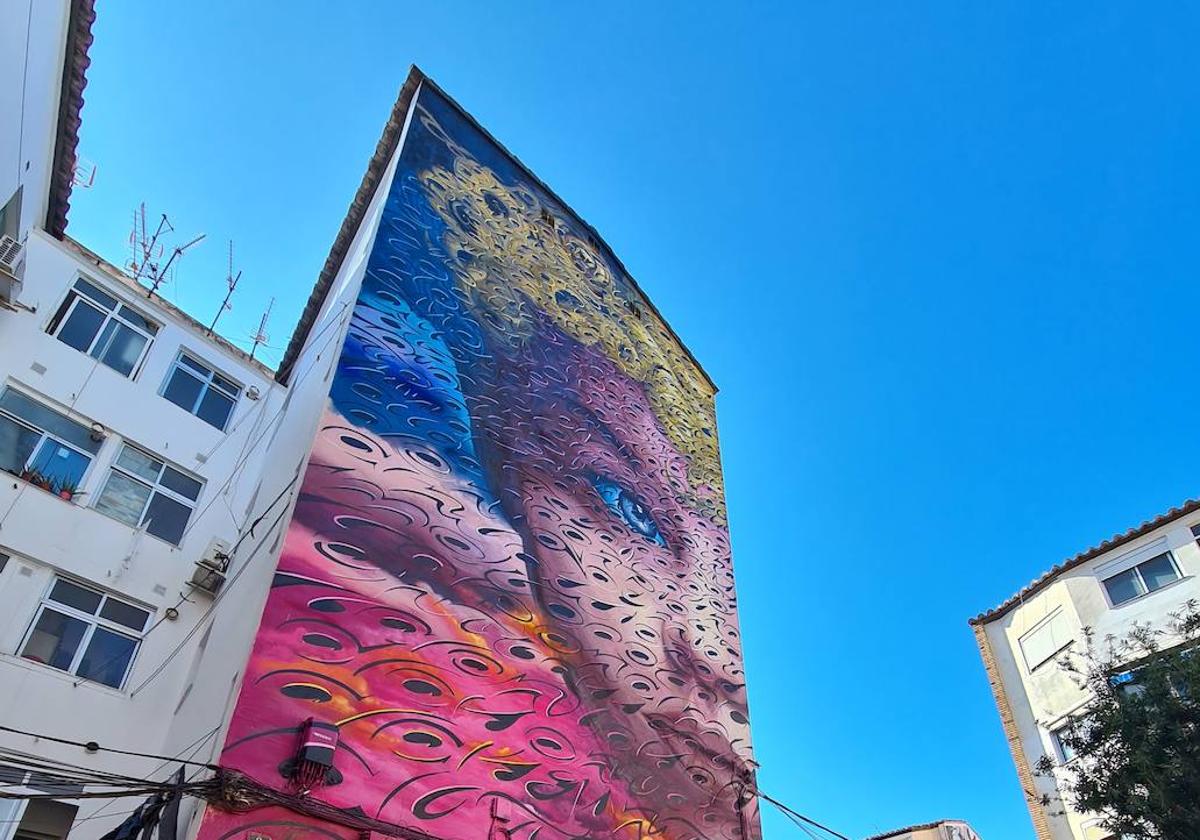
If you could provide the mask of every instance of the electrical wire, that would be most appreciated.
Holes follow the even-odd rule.
[[[752,791],[755,795],[771,804],[785,814],[790,820],[803,828],[812,836],[808,826],[818,829],[840,840],[851,840],[850,838],[802,814],[754,787]]]
[[[173,763],[182,763],[197,766],[203,766],[213,770],[218,769],[217,765],[202,762],[182,761],[174,757],[153,754],[102,746],[95,741],[85,742],[22,730],[16,728],[0,725],[1,731],[60,744],[80,747],[92,752],[98,751],[129,756],[152,759]]]
[[[72,821],[72,825],[68,830],[67,838],[77,825],[95,819],[102,818],[106,818],[127,817],[139,810],[136,808],[131,810],[109,814],[100,814],[76,818]],[[4,820],[0,820],[0,825],[5,825],[20,824],[24,819],[24,815],[20,818]]]
[[[135,696],[156,679],[196,633],[248,567],[250,561],[265,542],[265,537],[255,547],[249,556],[235,574],[231,576],[222,589],[184,637],[152,673],[130,691],[130,697]],[[256,527],[262,522],[273,507],[297,482],[299,475],[298,469],[293,477],[249,527],[244,529],[229,553],[231,562],[247,536],[252,536]],[[310,365],[291,383],[290,388],[295,389],[316,366],[329,342],[340,333],[340,329],[332,334],[321,347]],[[319,337],[331,326],[336,323],[343,326],[348,324],[352,315],[352,310],[341,317],[350,304],[344,301],[337,317],[330,320],[314,339]],[[254,443],[248,447],[248,452],[252,452],[287,405],[286,400],[278,409]],[[228,485],[244,465],[244,461],[236,465],[221,489]],[[276,517],[267,533],[272,532],[287,509],[286,505],[283,511]],[[193,521],[193,525],[200,520],[205,510],[215,501],[215,496]]]
[[[295,476],[259,516],[246,528],[230,550],[230,562],[247,535],[253,535],[254,530],[296,481]],[[155,630],[168,619],[167,610],[141,635],[141,643]],[[211,612],[211,607],[199,617],[197,624],[185,637],[184,642],[191,638],[200,624]],[[183,603],[191,601],[185,594],[181,593],[180,598],[171,609],[178,609]],[[101,668],[106,667],[125,654],[117,653],[101,664]],[[86,680],[80,677],[72,684],[76,687]],[[143,686],[139,685],[138,691]]]
[[[252,414],[246,414],[238,421],[230,431],[213,445],[198,461],[207,461],[220,449],[249,418]],[[329,320],[324,326],[313,338],[314,345],[330,327],[337,324],[341,327],[345,323],[339,323],[339,318],[348,323],[349,318],[342,318],[345,311],[350,305],[348,301],[344,301],[341,308],[334,317]],[[317,357],[323,352],[328,342],[318,350]],[[280,412],[276,412],[268,423],[273,422]],[[314,365],[310,365],[309,369],[304,370],[305,376]],[[294,388],[296,384],[291,384],[288,388]],[[265,400],[262,405],[265,409]],[[297,379],[297,384],[302,378]]]
[[[193,757],[203,746],[212,737],[220,730],[222,725],[218,724],[194,741],[186,746],[173,758],[169,761],[164,761],[148,773],[149,776],[154,776],[169,765],[173,764],[178,757],[186,754],[187,758]],[[100,817],[116,800],[101,805],[89,815],[74,822],[81,822]]]
[[[217,499],[224,498],[224,491],[237,476],[258,444],[272,427],[272,425],[286,407],[286,400],[280,406],[254,442],[247,445],[239,455],[239,460],[230,471],[229,475],[217,491],[203,508],[193,516],[180,538],[180,543],[198,523]],[[247,535],[252,535],[256,526],[264,519],[271,509],[288,489],[295,483],[295,477],[248,528],[243,525],[242,532],[229,553],[231,561],[237,549],[242,543]],[[230,432],[214,445],[202,459],[206,461],[223,443],[231,438],[235,431],[252,415],[246,414]],[[333,336],[318,350],[316,360],[297,377],[291,387],[296,387],[302,382],[309,372],[315,368],[316,363],[333,337]],[[168,609],[142,635],[141,640],[143,641],[167,619]],[[177,610],[183,603],[191,601],[184,593],[180,597],[172,609]],[[331,326],[338,321],[331,319],[319,333],[313,339],[319,338]],[[198,620],[197,625],[202,622],[211,612],[211,607]],[[117,653],[108,662],[102,663],[105,667],[123,654]],[[197,628],[195,626],[184,639],[185,642],[193,636]],[[349,305],[348,302],[343,302],[342,309],[338,314],[338,318]],[[131,695],[136,694],[149,680],[138,686]],[[74,686],[78,687],[85,679],[81,678],[74,681]],[[171,659],[178,653],[177,649],[170,654]],[[264,400],[260,413],[265,409],[266,401]],[[342,319],[343,323],[348,323],[349,317]],[[160,671],[156,671],[150,679],[156,676]]]
[[[236,573],[232,575],[191,629],[167,655],[159,666],[130,692],[131,698],[138,694],[159,676],[180,652],[208,618],[249,566],[250,562],[265,543],[267,538],[273,532],[275,527],[287,512],[286,505],[272,522],[270,527],[256,545]],[[291,489],[298,479],[294,476],[281,493]]]
[[[286,398],[281,403],[255,440],[246,447],[226,478],[207,502],[191,519],[180,538],[181,543],[201,521],[204,515],[223,494],[245,466],[249,459],[257,450],[258,445],[274,427],[275,423],[290,403]],[[315,367],[327,346],[340,332],[340,327],[349,323],[352,312],[345,312],[350,303],[344,301],[336,319],[331,319],[317,335],[314,340],[332,325],[339,324],[339,330],[334,332],[318,350],[315,359],[289,387],[295,389]],[[204,457],[205,462],[226,441],[230,439],[232,432],[217,442]]]

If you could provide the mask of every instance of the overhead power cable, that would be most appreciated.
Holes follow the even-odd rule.
[[[220,730],[220,724],[218,724],[179,751],[170,761],[164,761],[159,764],[146,775],[153,777],[165,768],[177,761],[180,756],[192,757],[203,748],[206,743]],[[97,809],[85,817],[78,818],[75,823],[107,816],[122,816],[118,813],[107,815],[103,813],[114,804],[116,800],[98,805]]]
[[[181,537],[181,542],[202,519],[204,515],[222,495],[257,450],[258,444],[265,438],[288,405],[288,401],[284,399],[253,441],[247,445],[224,481],[211,496],[206,504],[193,516]],[[296,388],[316,366],[316,362],[333,339],[340,333],[340,329],[330,335],[318,350],[316,358],[289,387]],[[326,329],[335,324],[342,326],[348,323],[352,312],[343,317],[340,310],[336,319],[331,319],[314,338],[314,342]],[[204,460],[208,460],[224,442],[231,439],[235,427],[230,433],[224,436],[206,454]],[[348,302],[343,302],[343,311],[349,306]],[[250,416],[246,414],[242,422]]]
[[[850,840],[852,839],[802,814],[776,799],[753,787],[752,792],[778,809],[794,822],[802,827],[811,826],[841,840]]]
[[[164,658],[162,662],[129,693],[131,697],[135,696],[157,678],[183,649],[187,643],[199,630],[207,619],[241,576],[249,567],[252,560],[265,543],[287,511],[287,506],[285,505],[242,564],[218,593],[190,630]],[[297,482],[295,475],[281,493],[280,497]]]
[[[180,538],[181,542],[217,500],[223,497],[224,491],[237,476],[256,447],[271,429],[273,424],[287,405],[286,400],[272,416],[254,441],[248,444],[225,480],[201,510],[192,516],[189,524]],[[246,537],[254,535],[254,529],[264,520],[271,510],[296,481],[295,476],[248,527],[242,526],[241,533],[229,552],[231,560]],[[157,669],[131,692],[131,696],[135,695],[158,675],[167,662],[171,661],[179,652],[178,646]],[[204,457],[205,461],[227,440],[231,439],[232,435],[250,415],[245,415]],[[218,596],[185,637],[183,643],[192,638],[199,627],[210,614],[220,596]],[[167,620],[168,609],[146,630],[142,637],[142,642]],[[293,380],[292,387],[297,387],[316,366],[316,360]],[[349,316],[340,320],[331,319],[314,338],[314,342],[335,323],[348,324]],[[316,358],[318,361],[325,348],[338,333],[334,332],[318,350]],[[172,609],[177,609],[185,602],[189,601],[186,595],[182,594]],[[239,575],[241,571],[226,584],[226,592]],[[120,654],[115,655],[102,665],[107,665],[119,658]],[[338,314],[338,318],[350,304],[344,302]],[[84,680],[80,678],[73,683],[77,686]],[[261,404],[265,409],[266,401]]]
[[[130,756],[204,767],[214,770],[218,769],[217,765],[201,762],[195,762],[157,754],[153,754],[102,746],[96,741],[84,742],[38,733],[26,731],[11,727],[0,725],[0,731],[7,732],[50,742],[80,747],[90,752],[98,751]]]

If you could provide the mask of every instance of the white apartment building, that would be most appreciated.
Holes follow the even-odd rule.
[[[1091,628],[1098,638],[1125,635],[1135,623],[1166,629],[1171,615],[1189,600],[1200,598],[1200,500],[1190,502],[1086,551],[1050,570],[999,606],[971,620],[1004,729],[1039,840],[1107,840],[1109,835],[1098,827],[1096,816],[1074,811],[1058,790],[1055,779],[1033,772],[1043,755],[1062,765],[1071,760],[1055,734],[1088,704],[1090,697],[1056,663],[1069,648],[1083,646],[1083,627]]]
[[[86,749],[21,733],[204,761],[217,749],[223,707],[193,712],[188,702],[200,650],[217,651],[210,669],[225,693],[244,660],[244,649],[229,657],[209,643],[223,567],[251,527],[269,439],[276,433],[286,392],[272,372],[63,233],[75,173],[75,152],[92,18],[91,0],[0,0],[0,237],[0,354],[0,750],[140,778],[164,777],[175,768],[135,756]],[[47,780],[47,775],[15,768],[0,753],[0,791],[55,799],[0,799],[0,840],[99,837],[121,822],[139,801],[78,799],[81,789]]]
[[[81,798],[85,788],[54,779],[54,764],[165,782],[181,765],[135,753],[202,762],[216,761],[312,442],[382,206],[383,190],[402,126],[403,110],[393,114],[277,375],[65,234],[94,12],[92,0],[0,0],[0,104],[13,119],[0,122],[0,238],[0,340],[0,840],[95,840],[120,825],[145,798]],[[204,803],[184,798],[179,837],[194,834]],[[14,755],[46,764],[46,773],[11,763]]]

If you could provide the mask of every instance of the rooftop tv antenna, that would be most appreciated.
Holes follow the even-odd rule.
[[[134,280],[140,281],[148,272],[157,271],[157,265],[163,254],[163,247],[157,242],[163,234],[173,232],[173,228],[168,221],[167,216],[163,214],[156,229],[152,235],[148,234],[145,203],[143,201],[133,213],[133,226],[130,236],[130,242],[132,257],[128,267]]]
[[[157,291],[159,287],[166,277],[168,272],[175,260],[192,247],[202,241],[207,235],[202,233],[185,244],[174,248],[171,255],[162,269],[157,275],[152,277],[151,285],[147,292],[147,297],[152,297]]]
[[[266,331],[267,322],[275,301],[275,297],[272,297],[266,310],[262,316],[258,330],[253,337],[253,342],[250,354],[251,358],[253,359],[258,346],[267,344],[269,337]]]
[[[85,159],[77,157],[76,161],[72,174],[72,183],[74,187],[85,189],[89,189],[94,186],[97,170],[96,164]]]
[[[166,247],[159,241],[164,235],[172,233],[174,229],[165,213],[161,214],[159,222],[153,234],[149,234],[145,216],[145,206],[144,201],[134,213],[134,224],[130,239],[133,256],[129,268],[134,279],[139,282],[145,280],[151,284],[146,297],[152,297],[166,278],[171,267],[180,256],[205,238],[206,234],[200,234],[185,244],[174,248],[165,264],[161,264],[161,259]]]
[[[228,289],[221,306],[208,329],[209,336],[213,334],[216,325],[219,319],[224,312],[231,309],[230,299],[235,290],[242,273],[240,269],[235,276],[233,270],[233,243],[231,239],[229,243],[229,266],[226,281]]]

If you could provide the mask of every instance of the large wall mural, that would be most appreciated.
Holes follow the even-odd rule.
[[[311,457],[221,760],[271,786],[285,788],[300,724],[310,716],[340,727],[335,770],[314,797],[450,840],[523,840],[595,837],[754,840],[760,836],[755,802],[741,795],[753,764],[711,386],[611,257],[566,210],[437,92],[425,86],[418,96]],[[251,825],[271,836],[353,836],[353,832],[281,812],[228,815],[209,809],[201,837],[244,837]]]

